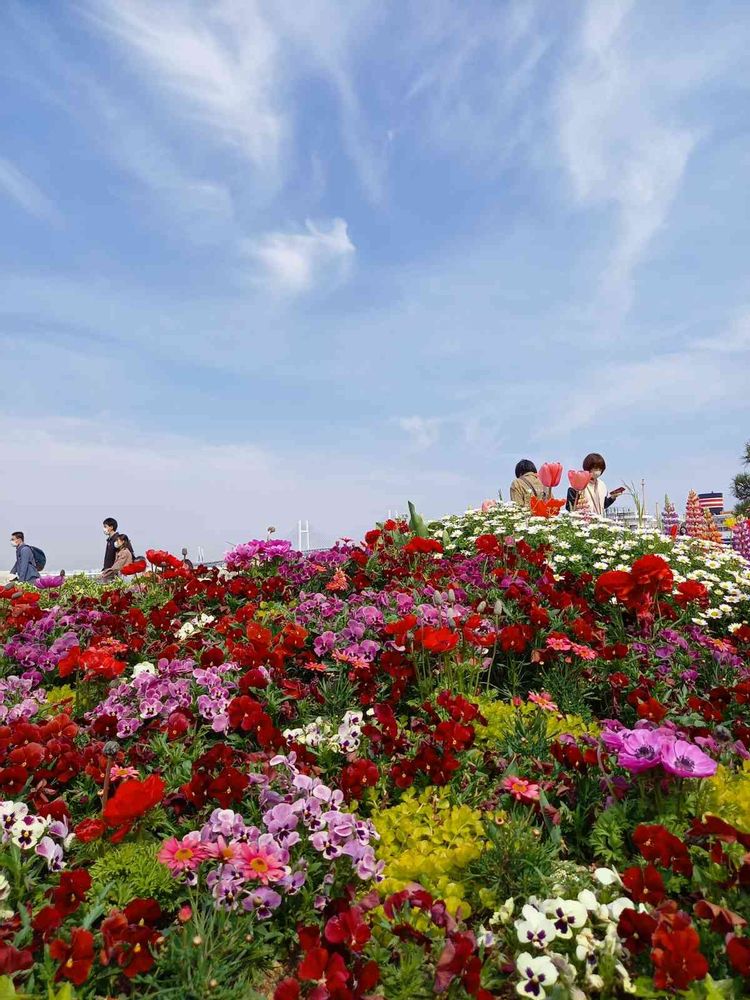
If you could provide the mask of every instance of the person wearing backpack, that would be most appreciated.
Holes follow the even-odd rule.
[[[20,582],[32,582],[40,578],[40,571],[46,563],[46,558],[42,550],[33,547],[26,543],[24,533],[20,531],[14,531],[11,536],[11,542],[16,548],[16,561],[10,573]]]

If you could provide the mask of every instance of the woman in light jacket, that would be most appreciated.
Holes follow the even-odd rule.
[[[602,455],[597,453],[590,453],[583,460],[582,469],[590,473],[591,479],[583,491],[579,491],[570,486],[567,492],[566,509],[571,512],[575,507],[581,492],[587,502],[590,509],[593,513],[601,515],[614,503],[618,496],[624,492],[624,486],[609,492],[601,477],[606,468],[606,464]]]
[[[537,474],[537,469],[534,463],[527,458],[518,462],[515,468],[515,478],[510,487],[510,500],[522,507],[528,507],[533,496],[541,499],[549,499],[550,491],[543,486]]]
[[[115,563],[110,567],[102,572],[100,580],[104,581],[110,581],[120,575],[122,568],[135,561],[132,545],[127,535],[123,534],[117,534],[114,539],[114,544],[116,551]]]

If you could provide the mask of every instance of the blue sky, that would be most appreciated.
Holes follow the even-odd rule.
[[[335,0],[73,0],[68,4],[6,0],[0,13],[0,310],[0,429],[5,470],[0,495],[7,530],[22,527],[49,552],[51,566],[96,564],[101,517],[114,513],[141,547],[200,545],[209,557],[273,524],[289,535],[299,517],[310,518],[314,542],[359,532],[412,497],[429,516],[459,510],[507,488],[518,457],[578,466],[589,449],[606,454],[609,485],[644,478],[652,506],[667,490],[681,504],[689,488],[727,490],[748,434],[750,337],[750,131],[748,127],[750,7],[732,2],[505,2],[501,0]]]

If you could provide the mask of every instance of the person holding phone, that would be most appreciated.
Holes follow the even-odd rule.
[[[590,473],[591,478],[583,492],[591,510],[595,513],[601,515],[608,509],[625,490],[624,486],[617,488],[610,492],[601,478],[606,468],[606,463],[602,455],[598,453],[590,453],[583,460],[582,469]],[[571,486],[567,492],[566,509],[572,511],[575,507],[579,497],[579,492]]]

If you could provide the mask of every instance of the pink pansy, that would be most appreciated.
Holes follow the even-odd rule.
[[[172,874],[177,874],[184,871],[195,870],[208,855],[206,847],[202,842],[198,831],[192,831],[179,840],[174,837],[169,838],[163,845],[157,856],[158,860],[167,866]]]
[[[501,787],[519,801],[531,802],[539,800],[539,785],[531,782],[527,779],[515,776],[510,776],[503,779]]]
[[[693,744],[681,739],[670,741],[664,741],[661,752],[661,761],[665,770],[679,777],[710,777],[716,773],[717,765],[715,761]]]

